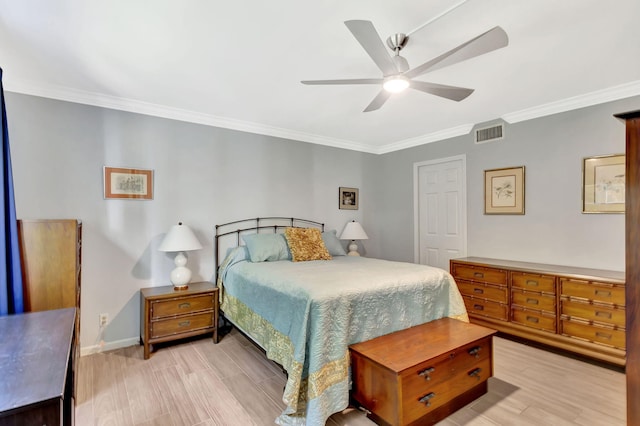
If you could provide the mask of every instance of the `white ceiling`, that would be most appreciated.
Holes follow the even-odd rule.
[[[474,125],[503,119],[511,123],[555,112],[640,94],[640,0],[561,0],[407,0],[403,1],[355,0],[302,1],[298,0],[156,0],[0,0],[0,60],[5,90],[89,104],[375,153],[387,152],[469,132]],[[299,80],[350,78],[379,78],[381,73],[342,22],[353,19],[372,20],[383,40],[397,31],[411,34],[403,53],[412,68],[498,25],[508,33],[510,46],[421,76],[417,80],[474,88],[476,92],[460,103],[411,90],[392,97],[378,112],[361,112],[380,90],[375,86],[304,86]]]

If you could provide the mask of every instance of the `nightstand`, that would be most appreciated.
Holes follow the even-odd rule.
[[[218,288],[208,282],[190,283],[188,289],[176,291],[173,285],[168,286],[144,288],[140,290],[141,298],[140,343],[144,345],[144,359],[148,359],[150,355],[150,346],[156,343],[170,341],[202,334],[211,333],[214,343],[218,343],[218,312],[219,308],[218,293]]]

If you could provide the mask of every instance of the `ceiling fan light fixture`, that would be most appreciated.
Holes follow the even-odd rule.
[[[397,75],[389,77],[385,80],[383,84],[383,88],[387,91],[391,93],[399,93],[403,91],[408,88],[410,84],[409,80],[405,77],[401,75]]]

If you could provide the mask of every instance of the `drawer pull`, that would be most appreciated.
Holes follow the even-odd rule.
[[[596,332],[596,335],[597,337],[609,340],[611,340],[612,336],[612,334],[600,332]]]
[[[480,272],[474,272],[474,277],[479,278],[484,278],[484,274]]]
[[[482,294],[484,293],[483,289],[479,288],[474,288],[474,293],[478,294]]]
[[[435,393],[431,392],[430,393],[425,395],[418,400],[420,401],[418,402],[423,403],[428,407],[431,405],[430,402],[431,399],[435,397]]]
[[[427,381],[431,380],[431,378],[430,374],[434,372],[435,370],[435,368],[434,367],[430,367],[426,369],[421,371],[418,373],[419,375],[424,377]]]
[[[609,319],[613,318],[612,317],[612,313],[609,312],[597,311],[595,313],[596,318],[597,317],[601,317]]]
[[[482,370],[481,368],[477,368],[473,370],[469,372],[468,371],[468,376],[471,377],[476,377],[477,380],[480,380],[480,374]]]
[[[187,309],[191,307],[191,306],[190,302],[185,302],[178,305],[179,310],[180,309]]]
[[[183,321],[179,323],[178,324],[179,327],[185,327],[190,325],[190,320],[187,320]]]
[[[611,297],[611,291],[601,290],[597,289],[596,288],[595,293],[596,296]]]
[[[532,280],[527,280],[526,283],[526,285],[532,286],[536,286],[536,288],[539,284],[538,281]]]
[[[478,304],[474,304],[473,309],[474,307],[474,310],[482,311],[484,308],[484,306]]]
[[[481,346],[477,346],[468,350],[469,355],[476,357],[474,358],[479,358],[479,352],[480,352],[482,348]]]
[[[530,316],[527,316],[526,319],[527,321],[532,322],[537,324],[539,322],[539,318]]]
[[[530,304],[537,305],[539,304],[539,300],[538,299],[528,298],[527,297],[526,302]]]

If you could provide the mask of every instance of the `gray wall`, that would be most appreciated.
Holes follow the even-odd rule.
[[[374,160],[375,166],[368,165],[380,171],[373,179],[380,195],[374,199],[374,208],[364,212],[366,224],[377,237],[368,248],[372,255],[404,261],[414,261],[413,164],[422,161],[466,154],[467,164],[467,201],[468,255],[618,270],[624,270],[624,214],[582,214],[582,163],[584,157],[620,153],[624,153],[625,145],[624,124],[612,116],[616,113],[637,109],[640,104],[640,97],[627,99],[505,126],[505,140],[475,145],[471,134],[388,154]],[[484,170],[523,165],[525,169],[526,215],[484,215]]]
[[[6,95],[18,218],[80,218],[83,222],[83,254],[82,273],[81,346],[86,347],[136,338],[139,330],[139,288],[169,284],[169,273],[173,267],[173,255],[156,251],[163,237],[172,224],[183,221],[194,230],[205,249],[189,253],[189,265],[196,280],[213,280],[214,266],[212,241],[215,224],[243,218],[263,216],[292,216],[324,221],[329,229],[341,230],[350,219],[361,220],[368,203],[363,191],[360,211],[338,210],[338,186],[364,187],[363,166],[373,155],[129,113],[11,93]],[[152,201],[103,199],[102,170],[106,166],[154,169],[155,195]],[[99,313],[109,313],[111,322],[103,334],[99,333],[98,320]]]

